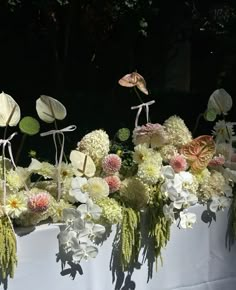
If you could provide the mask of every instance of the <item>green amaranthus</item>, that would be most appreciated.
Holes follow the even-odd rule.
[[[0,267],[1,275],[3,279],[6,279],[9,274],[12,279],[14,275],[15,268],[17,264],[17,247],[15,234],[12,227],[11,222],[8,217],[5,215],[0,218]]]
[[[123,208],[123,216],[121,226],[121,238],[120,236],[121,244],[121,262],[123,271],[127,270],[131,264],[135,263],[138,259],[141,243],[140,222],[140,212],[136,211],[133,209],[129,207],[130,208]]]

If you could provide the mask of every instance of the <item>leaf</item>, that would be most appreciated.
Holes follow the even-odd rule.
[[[232,108],[232,99],[230,95],[223,89],[218,89],[214,91],[210,97],[208,102],[208,106],[207,110],[209,111],[213,110],[217,114],[221,115],[222,114],[226,115],[228,111]]]
[[[51,123],[56,120],[62,120],[66,117],[67,113],[66,109],[62,103],[55,99],[49,96],[43,95],[42,94],[38,100],[37,98],[36,105],[36,110],[38,115],[40,119],[47,123]]]
[[[16,126],[18,123],[20,119],[21,114],[19,106],[11,96],[2,92],[0,95],[0,126],[3,127],[8,126],[6,125],[12,126]]]
[[[77,150],[72,150],[70,154],[70,160],[72,164],[72,166],[78,170],[80,174],[80,176],[84,175],[88,177],[93,177],[96,171],[96,167],[91,157]]]
[[[38,121],[34,118],[29,116],[25,116],[27,117],[22,118],[19,124],[19,127],[22,133],[32,136],[38,133],[40,129],[40,125]]]

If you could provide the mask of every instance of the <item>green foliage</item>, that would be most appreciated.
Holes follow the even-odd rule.
[[[19,128],[21,131],[23,133],[31,136],[36,134],[38,133],[40,129],[40,125],[38,121],[34,118],[29,116],[25,116],[27,117],[22,118],[19,124]]]

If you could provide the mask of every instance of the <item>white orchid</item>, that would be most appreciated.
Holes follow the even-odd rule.
[[[90,199],[88,199],[86,204],[81,204],[77,209],[80,214],[82,219],[90,219],[92,218],[96,220],[97,219],[99,219],[102,212],[102,210],[98,205],[94,204],[92,200]]]
[[[212,200],[210,204],[209,209],[213,212],[217,212],[219,210],[225,210],[223,209],[229,207],[231,203],[231,199],[225,196],[215,196],[211,198],[213,199]]]
[[[97,247],[89,245],[89,246],[85,243],[80,243],[82,244],[78,244],[78,246],[74,249],[76,249],[73,253],[72,257],[72,261],[77,264],[81,262],[82,259],[87,260],[90,258],[95,258],[97,255],[98,251]]]
[[[88,194],[86,191],[87,178],[83,177],[74,177],[71,182],[71,190],[70,188],[68,197],[71,202],[77,202],[86,203],[88,199]]]
[[[180,225],[183,229],[192,228],[192,226],[196,221],[196,215],[195,213],[191,213],[186,211],[182,211],[181,213],[180,211]]]

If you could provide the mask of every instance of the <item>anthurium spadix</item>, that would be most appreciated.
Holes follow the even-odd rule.
[[[18,123],[20,119],[21,115],[20,108],[19,106],[11,96],[2,92],[0,95],[0,125],[1,127],[10,126],[16,126]]]
[[[211,112],[216,115],[222,115],[220,114],[226,115],[228,112],[232,107],[232,99],[230,95],[223,89],[222,88],[214,91],[211,95],[208,102],[207,111],[210,112]]]
[[[36,110],[38,115],[41,120],[47,123],[51,123],[55,121],[56,120],[62,120],[66,117],[67,113],[66,109],[62,103],[55,99],[49,96],[43,95],[41,95],[36,101]]]

